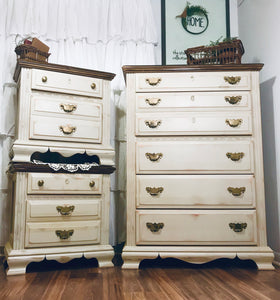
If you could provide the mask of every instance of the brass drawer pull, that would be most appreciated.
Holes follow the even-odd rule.
[[[69,135],[76,131],[76,127],[74,126],[67,125],[65,126],[60,126],[59,128],[64,134]]]
[[[246,189],[245,187],[236,188],[230,187],[227,188],[227,189],[229,193],[230,193],[234,196],[240,196],[245,193]]]
[[[60,108],[65,112],[69,113],[75,111],[77,107],[77,105],[71,104],[60,104]]]
[[[56,209],[61,215],[66,216],[71,215],[75,208],[75,206],[73,205],[71,206],[57,206]]]
[[[152,232],[157,232],[164,227],[164,223],[153,223],[147,222],[149,223],[146,223],[147,228]]]
[[[245,230],[247,227],[247,223],[229,223],[229,227],[235,232],[242,232],[244,228]]]
[[[164,188],[162,187],[156,187],[158,188],[154,187],[146,187],[146,191],[152,196],[157,196],[161,193],[163,192]]]
[[[70,238],[73,234],[74,232],[73,228],[72,230],[56,230],[55,232],[58,237],[62,240],[66,240]]]
[[[43,76],[42,78],[42,82],[45,83],[47,82],[47,76]]]
[[[241,125],[243,120],[241,119],[226,119],[225,123],[229,125],[229,126],[234,128],[239,126]]]
[[[90,181],[89,185],[92,189],[95,185],[95,181],[91,180],[93,181]]]
[[[240,82],[241,78],[241,76],[225,76],[224,79],[225,81],[232,85],[234,85]]]
[[[163,156],[163,154],[161,153],[146,153],[145,156],[146,154],[146,159],[147,157],[150,161],[155,162],[160,160]]]
[[[242,96],[225,96],[225,101],[233,105],[238,103],[242,100]]]
[[[161,120],[148,120],[150,121],[145,121],[145,125],[149,127],[150,128],[156,128],[161,125]]]
[[[96,84],[94,83],[91,84],[91,89],[95,90],[94,89],[96,88]]]
[[[147,78],[146,81],[149,85],[154,86],[158,85],[161,81],[161,78]]]
[[[150,106],[154,106],[158,105],[161,101],[161,99],[157,98],[150,98],[148,99],[149,98],[145,99],[146,103],[150,105]]]
[[[245,154],[242,152],[234,153],[228,152],[226,155],[227,157],[233,161],[238,161],[243,158]]]
[[[44,185],[44,180],[39,180],[37,183],[38,186],[41,187]]]

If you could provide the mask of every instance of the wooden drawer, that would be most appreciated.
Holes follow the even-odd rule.
[[[30,139],[56,140],[63,141],[81,142],[94,143],[102,143],[102,127],[101,120],[97,121],[86,120],[82,120],[70,118],[58,117],[50,117],[35,115],[31,115],[30,126]]]
[[[252,133],[251,111],[236,112],[226,111],[224,112],[191,112],[179,113],[181,112],[173,113],[142,113],[136,115],[136,136],[153,135],[251,135]]]
[[[45,198],[41,198],[37,199],[31,199],[27,200],[27,220],[32,221],[44,218],[48,218],[66,221],[71,220],[76,217],[83,217],[100,218],[101,207],[100,204],[100,200],[90,199],[85,199],[77,197],[75,199],[71,198],[56,199],[52,197]]]
[[[102,175],[82,174],[43,173],[28,173],[28,194],[102,194]]]
[[[88,98],[81,98],[73,96],[57,97],[44,97],[36,95],[31,97],[31,114],[39,114],[54,113],[63,115],[64,118],[68,118],[69,116],[86,117],[95,118],[100,119],[102,115],[102,104],[91,101],[94,99]]]
[[[169,210],[162,211],[158,210],[148,211],[136,211],[136,244],[139,245],[252,245],[257,243],[256,224],[256,214],[254,210],[214,210],[210,211],[196,210],[183,211]]]
[[[168,173],[172,174],[181,173],[228,173],[253,173],[254,169],[253,149],[253,145],[251,140],[247,138],[214,138],[210,137],[205,139],[200,138],[184,140],[175,140],[167,138],[155,141],[150,140],[141,142],[136,142],[136,173],[141,174],[149,174],[153,173],[164,174]]]
[[[96,244],[100,243],[100,221],[94,220],[96,221],[87,221],[65,222],[57,222],[35,223],[26,223],[25,247],[38,247],[42,246],[46,247],[55,246],[75,245],[90,244]]]
[[[239,110],[242,109],[251,109],[251,96],[250,92],[239,91],[235,92],[206,92],[195,92],[159,93],[140,93],[136,94],[136,111],[139,112],[146,110],[151,112],[156,111],[165,111],[169,112],[173,110],[184,109],[204,108],[223,109]]]
[[[251,90],[251,77],[250,72],[201,72],[197,73],[187,72],[182,72],[180,73],[145,73],[136,74],[136,91],[140,92],[155,91],[200,91],[205,90],[209,91],[220,90]],[[231,79],[237,83],[230,84],[225,78]]]
[[[253,175],[136,175],[136,204],[138,208],[172,208],[176,207],[189,208],[232,208],[251,208],[255,207],[255,180]]]
[[[102,80],[94,78],[75,75],[63,73],[59,73],[45,70],[33,69],[32,72],[32,89],[39,90],[55,92],[64,93],[74,94],[86,96],[102,98]]]

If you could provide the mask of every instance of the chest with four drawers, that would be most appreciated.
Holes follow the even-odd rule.
[[[266,241],[265,200],[264,195],[260,104],[259,87],[259,72],[262,67],[261,63],[240,65],[206,66],[123,66],[127,87],[127,241],[123,251],[124,268],[137,268],[142,259],[175,257],[193,263],[203,263],[219,258],[253,259],[260,269],[272,269],[273,254]]]

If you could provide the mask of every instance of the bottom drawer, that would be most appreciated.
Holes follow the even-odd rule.
[[[26,223],[26,230],[25,247],[37,247],[44,246],[44,247],[72,245],[85,244],[96,244],[100,243],[100,221],[82,221],[78,222],[63,222],[41,223]]]
[[[183,211],[175,211],[167,210],[163,211],[156,210],[152,211],[136,211],[136,244],[139,245],[224,245],[251,245],[256,244],[257,240],[256,229],[256,213],[252,210],[234,210],[220,211],[216,210],[208,211],[197,210]]]

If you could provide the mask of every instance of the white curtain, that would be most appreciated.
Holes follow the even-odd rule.
[[[51,54],[48,62],[117,73],[112,83],[112,144],[116,149],[117,156],[116,160],[117,172],[112,182],[111,243],[116,244],[125,240],[124,226],[125,222],[125,172],[124,168],[125,156],[125,103],[124,90],[125,86],[121,66],[129,64],[155,64],[155,47],[157,43],[157,34],[150,0],[0,0],[0,101],[1,105],[0,136],[0,150],[1,176],[0,187],[1,191],[0,216],[1,227],[0,238],[0,246],[3,246],[7,238],[9,224],[6,219],[10,204],[7,201],[7,180],[5,172],[8,161],[8,152],[11,145],[14,132],[16,102],[15,85],[12,79],[16,63],[16,57],[14,50],[18,42],[28,37],[36,37],[49,46]]]

